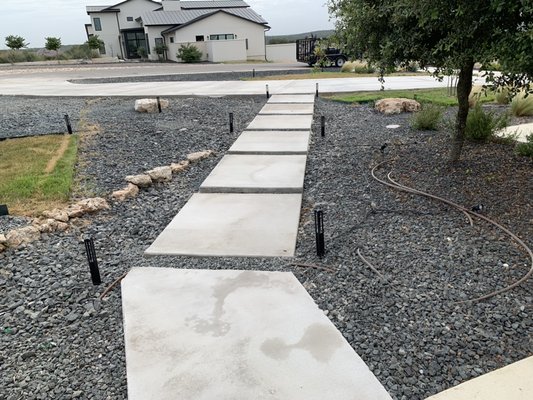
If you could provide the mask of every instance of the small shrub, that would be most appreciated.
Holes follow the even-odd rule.
[[[513,115],[518,116],[533,116],[533,95],[531,94],[526,97],[525,93],[521,92],[515,96],[511,102],[511,111]]]
[[[516,151],[519,155],[533,158],[533,134],[529,134],[526,138],[528,140],[524,143],[518,143],[516,147]]]
[[[69,59],[83,59],[90,58],[91,54],[91,50],[88,45],[89,44],[85,44],[81,45],[77,45],[73,46],[64,53],[65,57]]]
[[[465,134],[467,139],[475,141],[486,141],[492,138],[497,130],[499,130],[507,126],[508,120],[507,114],[497,115],[493,112],[485,112],[482,108],[480,104],[476,104],[473,110],[470,111],[468,115]]]
[[[371,66],[365,61],[356,60],[354,61],[350,61],[345,63],[341,69],[341,72],[361,74],[374,73],[376,69]]]
[[[147,49],[143,46],[139,46],[136,51],[137,55],[143,59],[147,56]]]
[[[443,112],[443,108],[433,104],[427,103],[422,106],[421,111],[417,112],[413,117],[411,121],[411,125],[414,129],[421,130],[437,130],[440,123],[442,119]]]
[[[191,44],[184,44],[179,47],[177,54],[176,53],[177,57],[186,63],[190,63],[199,62],[202,57],[202,52],[195,46]]]
[[[505,87],[501,87],[496,90],[495,95],[495,99],[498,104],[508,104],[510,101],[510,93],[509,88]]]

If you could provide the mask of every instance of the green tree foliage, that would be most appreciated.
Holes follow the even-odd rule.
[[[23,48],[26,48],[29,44],[25,42],[25,40],[23,37],[15,35],[10,35],[5,38],[5,43],[7,47],[13,50],[19,50]]]
[[[99,35],[94,35],[90,36],[85,44],[88,46],[91,51],[88,53],[92,56],[93,51],[98,50],[103,46],[104,46],[104,42],[97,36]]]
[[[494,0],[473,2],[469,0],[329,0],[330,13],[337,19],[337,33],[345,44],[347,51],[355,54],[357,50],[363,50],[365,57],[380,68],[383,73],[397,66],[404,67],[414,60],[425,66],[431,65],[437,68],[435,75],[457,71],[459,75],[457,93],[459,107],[450,157],[453,162],[459,160],[465,138],[465,129],[469,108],[468,99],[472,86],[472,74],[475,61],[486,65],[498,59],[503,71],[503,77],[493,79],[497,85],[511,84],[515,87],[526,87],[529,91],[533,72],[533,2],[524,0]]]
[[[192,63],[200,61],[202,56],[202,52],[195,46],[191,44],[185,44],[180,46],[177,53],[177,57],[181,59],[184,63]]]
[[[45,47],[47,49],[45,50],[58,52],[58,51],[61,47],[61,40],[60,38],[52,37],[46,37],[45,40],[46,40]]]

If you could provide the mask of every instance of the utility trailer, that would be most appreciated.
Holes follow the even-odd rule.
[[[296,41],[296,57],[297,61],[306,63],[310,66],[314,65],[317,61],[317,57],[315,54],[315,49],[320,40],[321,39],[315,38],[307,38],[305,39],[301,39]],[[330,66],[342,67],[347,60],[348,59],[346,55],[342,53],[339,49],[331,47],[325,48],[325,56],[329,62]]]

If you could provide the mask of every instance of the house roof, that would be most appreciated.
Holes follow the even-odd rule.
[[[246,8],[250,6],[247,3],[241,0],[224,0],[220,1],[180,1],[180,7],[185,10],[186,9],[216,9],[239,8]]]
[[[131,0],[125,0],[120,2],[113,5],[97,6],[86,6],[86,11],[87,13],[96,12],[120,12],[120,9],[116,9],[114,8],[127,2]],[[146,0],[154,4],[161,5],[161,3],[153,0]]]
[[[268,23],[262,17],[250,8],[228,8],[226,9],[199,9],[175,11],[156,11],[142,14],[141,18],[144,26],[157,25],[180,25],[187,24],[214,14],[221,11],[265,26]]]
[[[86,11],[87,13],[96,12],[101,12],[107,9],[109,9],[110,6],[108,5],[104,5],[106,6],[86,6]],[[118,11],[120,10],[115,10]]]

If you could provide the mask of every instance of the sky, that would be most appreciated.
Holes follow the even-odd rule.
[[[85,5],[113,5],[121,1],[96,0],[0,0],[0,48],[5,49],[5,36],[14,35],[22,36],[31,47],[44,47],[45,37],[60,37],[63,44],[80,44],[86,41],[84,24],[89,22],[89,18],[85,11]],[[271,35],[278,35],[300,33],[333,28],[333,23],[329,21],[326,0],[245,0],[250,6],[268,22],[272,29],[266,34]]]

